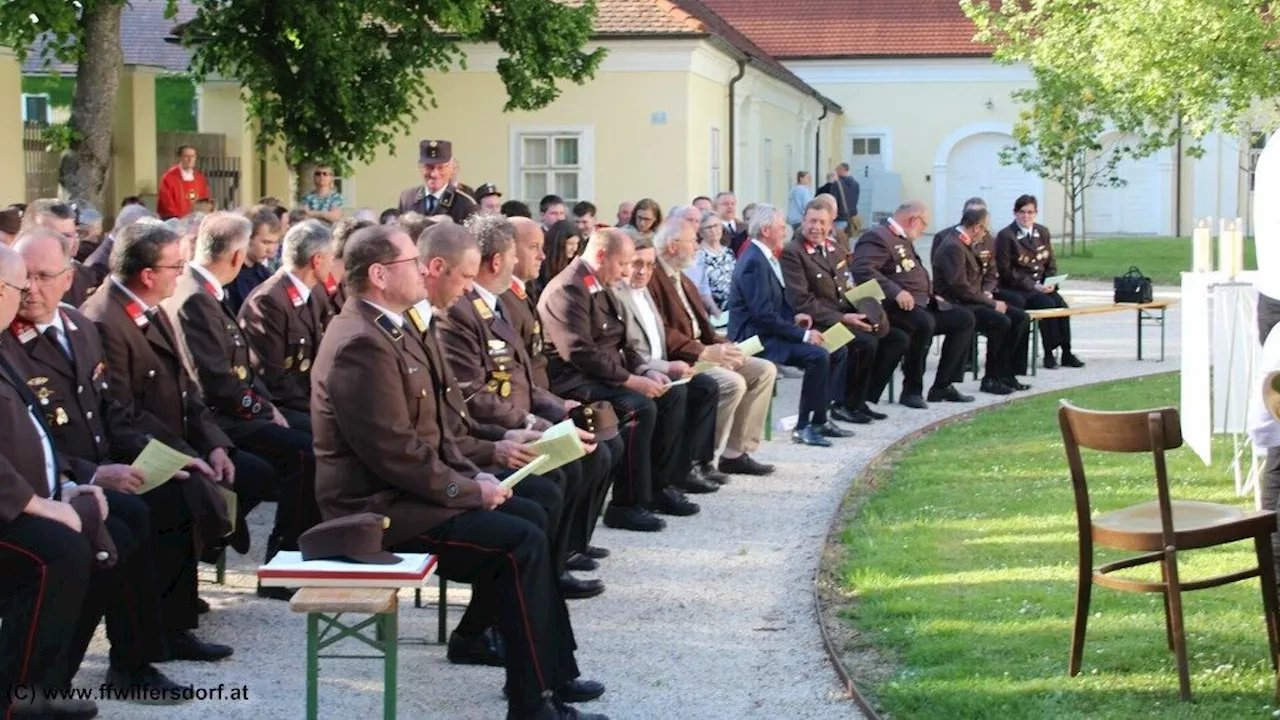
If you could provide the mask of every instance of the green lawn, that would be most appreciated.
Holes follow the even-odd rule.
[[[1081,676],[1067,677],[1077,551],[1073,497],[1056,422],[1057,394],[1021,401],[936,432],[908,448],[842,535],[848,553],[840,578],[857,599],[843,614],[870,644],[895,663],[888,680],[862,689],[891,716],[903,718],[1129,718],[1141,716],[1204,718],[1266,717],[1272,713],[1273,685],[1257,580],[1190,593],[1184,605],[1195,703],[1180,703],[1173,654],[1166,649],[1162,604],[1159,595],[1123,593],[1095,586]],[[1108,456],[1086,453],[1093,508],[1111,509],[1156,497],[1149,456]],[[1065,392],[1080,406],[1103,409],[1128,409],[1178,404],[1177,374]],[[1223,467],[1207,468],[1184,447],[1169,457],[1175,497],[1249,506],[1252,501],[1235,497],[1232,480]],[[1228,548],[1183,554],[1183,581],[1249,564],[1253,545],[1238,543]],[[1099,559],[1118,557],[1099,550]]]
[[[1078,249],[1074,256],[1064,255],[1056,239],[1054,244],[1059,273],[1067,273],[1074,277],[1098,279],[1109,281],[1135,264],[1158,285],[1180,285],[1180,272],[1191,270],[1192,250],[1190,238],[1105,238],[1088,241],[1087,251],[1082,252]],[[1244,264],[1246,269],[1256,269],[1253,238],[1245,238]]]

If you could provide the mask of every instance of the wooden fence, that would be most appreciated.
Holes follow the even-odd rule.
[[[59,168],[61,153],[50,151],[47,144],[42,138],[43,127],[33,124],[25,124],[23,131],[23,144],[26,181],[26,195],[25,202],[29,203],[36,199],[58,197],[59,189]]]

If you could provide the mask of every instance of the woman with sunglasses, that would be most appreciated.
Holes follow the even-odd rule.
[[[334,187],[334,172],[332,167],[327,165],[318,165],[314,168],[313,179],[315,190],[304,196],[301,202],[307,213],[307,217],[323,220],[329,223],[334,223],[342,217],[343,197]]]

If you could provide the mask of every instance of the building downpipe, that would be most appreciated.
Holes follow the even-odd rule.
[[[738,72],[730,81],[728,87],[728,97],[729,111],[727,140],[729,145],[728,160],[728,188],[731,193],[736,191],[735,175],[736,171],[736,114],[735,106],[736,94],[735,86],[744,76],[749,57],[738,60]]]

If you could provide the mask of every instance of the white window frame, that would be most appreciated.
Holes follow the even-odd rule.
[[[852,150],[853,140],[878,138],[880,140],[883,169],[887,172],[893,172],[893,136],[892,129],[888,126],[854,126],[845,128],[842,133],[842,148],[840,156],[840,162],[847,162],[852,165]]]
[[[595,150],[593,125],[509,125],[508,166],[509,170],[508,185],[508,197],[533,203],[532,208],[536,209],[535,205],[541,198],[524,198],[522,155],[522,139],[527,136],[578,136],[578,198],[572,200],[595,201]],[[548,153],[554,153],[554,143],[548,145]],[[554,184],[548,186],[549,192],[554,192]]]
[[[719,127],[710,127],[709,186],[709,196],[714,198],[720,191],[721,187],[721,136]]]
[[[33,98],[43,98],[45,102],[45,115],[42,122],[43,125],[47,126],[52,124],[52,107],[49,94],[45,93],[21,93],[22,111],[22,117],[23,123],[31,122],[35,119],[28,117],[28,109],[27,100]]]

